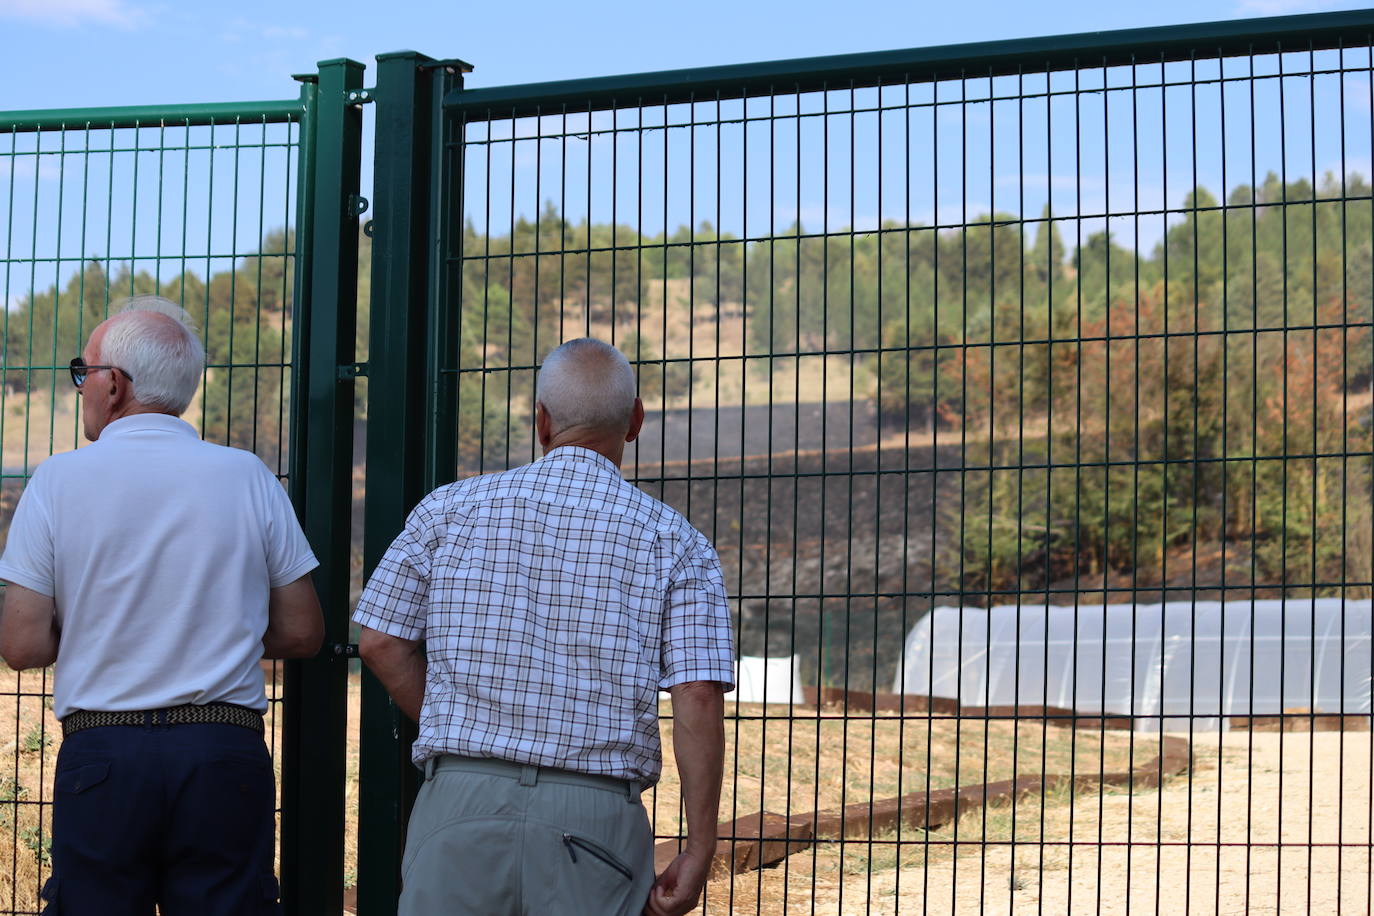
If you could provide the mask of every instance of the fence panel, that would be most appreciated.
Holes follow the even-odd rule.
[[[650,419],[626,458],[627,477],[684,512],[719,547],[737,625],[741,686],[729,703],[720,868],[707,889],[705,912],[1129,912],[1364,911],[1371,903],[1370,571],[1374,524],[1371,514],[1371,17],[1361,11],[449,93],[436,161],[446,182],[431,198],[442,260],[432,266],[430,484],[530,461],[535,367],[559,341],[588,334],[615,342],[635,364]],[[672,765],[647,801],[664,855],[676,849],[683,818]]]
[[[43,458],[83,444],[78,396],[67,379],[67,360],[79,354],[91,330],[130,295],[159,294],[181,304],[198,324],[207,356],[206,375],[186,417],[206,440],[252,450],[288,485],[292,474],[293,323],[298,287],[297,207],[302,201],[302,138],[314,85],[298,101],[193,106],[0,113],[0,293],[3,297],[3,385],[0,389],[0,444],[3,448],[0,526],[5,531],[26,481]],[[51,711],[51,669],[18,673],[4,668],[0,689],[12,728],[0,728],[0,913],[38,913],[38,893],[48,875],[53,771],[62,732]],[[268,740],[280,776],[285,741],[284,663],[263,662],[269,693]],[[277,812],[287,820],[299,815],[287,799]]]

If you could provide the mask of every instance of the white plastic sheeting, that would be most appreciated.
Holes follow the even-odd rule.
[[[1371,654],[1371,601],[1322,598],[1231,602],[1206,601],[1140,605],[997,606],[990,609],[938,607],[922,618],[908,635],[894,686],[897,692],[953,698],[968,706],[1032,705],[1136,716],[1137,730],[1180,730],[1225,728],[1222,717],[1274,714],[1297,708],[1327,713],[1370,714],[1374,658]]]
[[[760,657],[740,657],[736,662],[736,689],[724,695],[727,701],[766,703],[804,703],[798,656],[768,658]]]

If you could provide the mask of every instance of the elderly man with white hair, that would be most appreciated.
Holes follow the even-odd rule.
[[[324,637],[321,611],[309,573],[317,564],[280,482],[253,453],[203,442],[181,416],[193,398],[204,368],[204,351],[184,311],[166,299],[142,296],[97,327],[69,370],[81,400],[86,447],[50,457],[37,468],[16,509],[0,569],[7,586],[0,626],[0,656],[15,670],[55,664],[53,709],[64,731],[54,781],[52,876],[42,891],[47,913],[152,916],[265,913],[278,911],[274,858],[274,775],[263,737],[266,697],[259,659],[313,655]]]
[[[411,757],[426,775],[411,817],[403,863],[400,914],[682,914],[696,906],[714,855],[723,752],[723,691],[733,683],[732,633],[719,561],[713,548],[680,514],[627,482],[619,472],[625,445],[637,437],[644,415],[631,366],[615,348],[596,340],[580,338],[556,348],[539,370],[535,424],[544,457],[523,467],[442,486],[419,503],[371,577],[353,618],[363,626],[360,653],[403,712],[420,723]],[[687,823],[686,845],[671,864],[655,879],[652,834],[639,792],[657,782],[661,772],[658,690],[671,693],[675,750]]]

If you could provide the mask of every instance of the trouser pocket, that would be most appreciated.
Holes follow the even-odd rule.
[[[612,852],[600,844],[587,838],[565,832],[562,836],[563,843],[573,863],[577,863],[579,859],[579,850],[596,860],[613,869],[629,881],[633,881],[634,875],[630,867]]]

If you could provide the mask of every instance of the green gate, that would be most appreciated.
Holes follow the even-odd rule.
[[[353,332],[357,237],[361,65],[334,60],[302,78],[300,98],[283,101],[0,113],[0,295],[4,296],[0,443],[4,453],[0,505],[5,528],[30,473],[43,457],[81,445],[78,399],[66,379],[66,363],[120,298],[156,293],[183,304],[200,326],[207,355],[206,377],[187,416],[208,440],[253,450],[278,474],[291,493],[322,566],[314,575],[329,625],[325,652],[317,659],[270,664],[269,744],[280,775],[280,868],[289,912],[340,912],[343,892],[344,832],[343,806],[349,514],[351,493]],[[53,769],[61,731],[50,710],[51,670],[17,673],[5,669],[0,691],[14,734],[0,739],[0,913],[38,913],[40,889],[48,873]]]
[[[463,63],[404,53],[379,59],[365,561],[370,570],[418,497],[443,482],[530,461],[534,369],[559,341],[589,333],[616,342],[635,364],[651,420],[626,462],[626,477],[683,511],[720,549],[740,645],[764,681],[730,703],[720,871],[708,888],[705,912],[1121,911],[1272,906],[1364,910],[1370,904],[1370,758],[1369,703],[1317,697],[1319,638],[1331,624],[1341,678],[1368,677],[1371,564],[1371,38],[1374,16],[1360,11],[466,90]],[[360,913],[392,912],[414,772],[406,759],[411,732],[375,682],[364,681],[360,813]],[[1014,700],[995,701],[993,687],[911,670],[921,628],[943,624],[938,648],[970,665],[979,640],[1005,655]],[[671,769],[647,801],[659,843],[672,847],[683,829]],[[1219,690],[1239,679],[1253,698],[1273,680],[1285,701],[1258,717],[1220,708]],[[1268,600],[1279,601],[1275,671],[1254,668],[1269,644],[1253,634]],[[1201,676],[1244,624],[1250,668],[1225,655],[1219,687]],[[1121,669],[1145,686],[1118,710],[1103,704]],[[1049,637],[1052,614],[1072,622],[1065,662]],[[1129,664],[1108,664],[1108,634],[1130,647]],[[1005,645],[993,646],[994,616],[1017,624]]]
[[[206,438],[256,450],[288,485],[324,567],[315,575],[329,622],[325,652],[271,670],[273,752],[281,767],[281,874],[289,912],[339,913],[345,898],[350,549],[356,378],[368,376],[363,570],[371,570],[413,504],[434,485],[530,460],[534,370],[557,342],[589,333],[614,341],[634,362],[651,420],[627,459],[626,476],[682,511],[719,546],[745,667],[730,707],[719,871],[707,889],[706,912],[1092,910],[1369,909],[1374,752],[1369,706],[1374,454],[1374,193],[1374,16],[1360,11],[467,90],[464,63],[407,52],[381,56],[375,90],[354,61],[326,61],[290,102],[0,113],[0,291],[4,291],[0,522],[43,456],[79,445],[77,414],[61,368],[115,299],[148,291],[178,299],[202,322],[209,362],[195,417]],[[0,735],[0,911],[32,914],[44,875],[55,737],[46,671],[0,681],[14,735]],[[368,674],[362,675],[357,908],[366,916],[393,911],[415,771],[407,758],[412,731]],[[356,361],[362,105],[377,102],[368,363]],[[647,800],[660,849],[670,855],[682,832],[672,766]],[[1238,683],[1252,701],[1242,716],[1218,703]],[[1254,636],[1267,601],[1277,608],[1278,636]],[[1317,680],[1334,669],[1351,693],[1321,694]],[[1124,670],[1132,693],[1123,707],[1105,700]],[[1249,658],[1222,655],[1241,629]],[[1073,625],[1052,646],[1052,610]],[[1129,661],[1107,663],[1112,640],[1130,648]],[[936,655],[959,669],[942,685]],[[993,619],[1015,625],[996,643]]]

